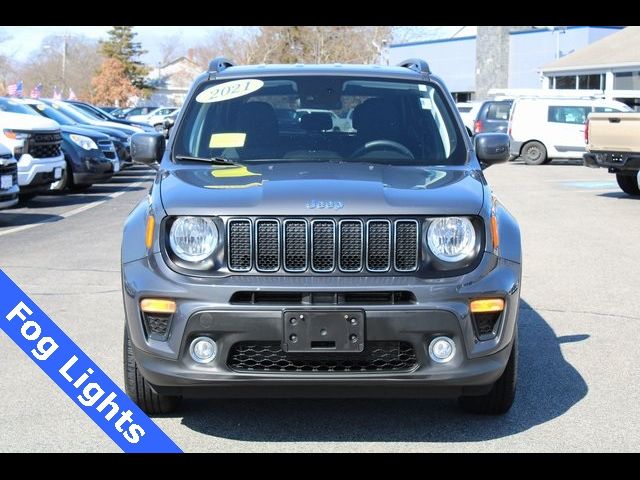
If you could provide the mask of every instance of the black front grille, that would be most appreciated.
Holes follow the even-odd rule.
[[[415,368],[418,363],[416,353],[412,345],[406,342],[390,341],[372,341],[366,343],[364,351],[357,353],[335,353],[330,352],[289,354],[283,351],[279,342],[242,342],[234,344],[231,349],[226,364],[233,370],[241,372],[280,373],[349,373],[372,372],[396,372],[409,371]]]
[[[381,273],[390,271],[393,267],[398,272],[412,272],[418,269],[419,222],[412,219],[391,221],[387,219],[357,219],[351,218],[335,219],[255,219],[228,219],[228,266],[231,271],[247,272],[253,269],[259,272],[277,272],[282,270],[293,273],[307,272],[310,268],[315,273],[330,273],[337,270],[347,273],[358,273],[364,270]]]
[[[107,159],[115,159],[115,148],[113,144],[110,140],[100,140],[96,143]]]
[[[28,149],[28,153],[34,158],[46,158],[55,157],[59,156],[61,151],[59,144],[30,144]]]

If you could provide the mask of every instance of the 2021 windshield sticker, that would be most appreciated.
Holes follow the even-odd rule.
[[[242,80],[236,80],[227,82],[210,87],[206,89],[197,95],[196,101],[200,103],[212,103],[229,100],[253,93],[261,88],[264,84],[263,80],[255,79],[244,79]]]

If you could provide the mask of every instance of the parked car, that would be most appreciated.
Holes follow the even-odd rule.
[[[3,209],[9,208],[17,204],[19,200],[19,189],[17,173],[17,162],[14,157],[12,152],[8,148],[1,144],[0,145],[0,210]]]
[[[585,152],[584,130],[588,115],[593,112],[622,112],[631,110],[627,105],[613,100],[582,98],[584,99],[525,97],[514,100],[510,115],[509,132],[511,139],[511,151],[512,155],[521,157],[527,165],[539,165],[549,163],[555,158],[581,159]]]
[[[521,282],[521,247],[518,223],[492,193],[481,169],[508,159],[507,134],[478,134],[472,141],[456,117],[455,106],[443,82],[431,73],[425,61],[410,60],[397,67],[362,65],[292,65],[235,67],[226,60],[215,58],[208,72],[196,78],[166,147],[162,134],[140,133],[131,138],[135,161],[161,169],[150,192],[133,210],[124,225],[121,264],[126,323],[124,364],[126,393],[147,413],[166,413],[176,407],[180,396],[200,395],[223,396],[411,396],[447,395],[460,398],[463,406],[475,412],[498,414],[506,412],[514,400],[517,357],[517,321]],[[296,103],[304,110],[340,111],[346,102],[353,103],[353,134],[343,135],[324,128],[281,133],[275,108]]]
[[[146,115],[133,115],[129,117],[129,120],[144,123],[153,127],[156,131],[161,132],[163,131],[163,123],[165,118],[169,115],[173,113],[178,111],[178,107],[161,107],[154,110]]]
[[[164,136],[168,139],[170,134],[171,129],[175,123],[175,121],[179,113],[179,110],[177,110],[165,117],[164,121],[163,122],[163,132]]]
[[[67,188],[74,190],[83,190],[89,188],[95,183],[101,183],[110,180],[112,176],[120,170],[120,161],[117,156],[114,144],[108,135],[91,129],[78,126],[73,120],[40,101],[33,99],[24,99],[20,106],[25,114],[47,116],[46,112],[60,125],[62,136],[62,142],[61,146],[66,163],[66,168],[61,180],[52,184],[52,190],[63,190]]]
[[[139,131],[124,125],[110,122],[99,121],[89,117],[79,110],[74,107],[63,102],[44,99],[40,101],[51,107],[53,110],[61,112],[65,116],[70,118],[80,126],[86,127],[108,134],[115,145],[118,156],[122,163],[121,168],[131,166],[130,141],[131,135]],[[45,110],[41,113],[49,117],[51,114],[51,110]]]
[[[59,125],[51,120],[35,116],[8,112],[2,106],[4,99],[0,104],[0,143],[10,150],[18,162],[18,182],[20,189],[20,198],[27,200],[50,189],[51,184],[62,178],[66,164],[61,149],[62,138]]]
[[[478,110],[474,123],[473,134],[494,132],[501,133],[507,133],[510,111],[513,100],[489,100],[482,103]]]
[[[116,110],[118,109],[118,107],[110,106],[96,106],[96,108],[102,111],[107,113],[111,113]]]
[[[160,106],[141,106],[139,107],[133,107],[122,109],[118,112],[114,113],[114,116],[121,119],[127,119],[132,116],[137,115],[146,115]]]
[[[482,102],[461,102],[456,104],[456,106],[459,112],[464,124],[467,129],[470,136],[472,136],[474,131],[475,125],[475,121],[481,106],[482,106]]]
[[[103,110],[88,103],[75,100],[67,100],[64,102],[72,105],[80,110],[84,113],[98,120],[106,121],[140,128],[145,131],[154,131],[147,123],[132,121],[128,119],[120,119],[115,117],[111,114]]]
[[[616,113],[593,113],[589,114],[585,130],[585,138],[588,153],[584,155],[585,166],[593,168],[607,168],[608,172],[616,175],[617,183],[625,193],[636,196],[640,195],[639,177],[640,171],[640,113],[630,112]]]

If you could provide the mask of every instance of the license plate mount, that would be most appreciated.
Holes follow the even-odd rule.
[[[365,319],[364,312],[360,310],[336,311],[284,310],[283,315],[284,331],[283,350],[290,353],[351,352],[355,353],[364,351]]]
[[[13,180],[12,175],[2,175],[0,178],[0,189],[4,190],[9,189],[13,186]]]

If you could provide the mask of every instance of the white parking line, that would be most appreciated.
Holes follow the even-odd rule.
[[[121,190],[108,194],[106,198],[96,202],[83,205],[77,208],[60,214],[53,218],[46,219],[30,224],[24,225],[6,230],[0,232],[0,236],[2,236],[30,229],[43,224],[54,222],[61,219],[58,217],[68,218],[103,204],[112,199],[116,198],[133,189],[141,185],[150,179],[155,178],[152,174],[151,176],[143,177],[143,179],[128,186]]]

